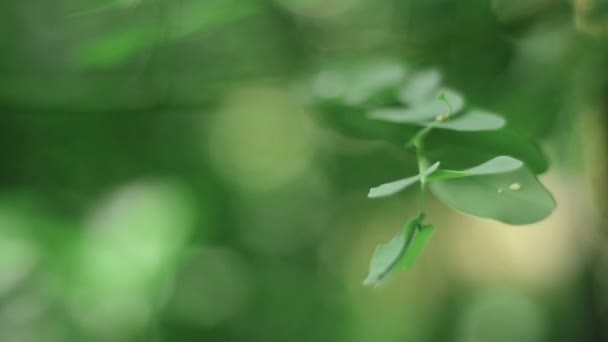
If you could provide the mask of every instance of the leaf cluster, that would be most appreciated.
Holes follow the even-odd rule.
[[[411,72],[397,62],[377,61],[361,66],[322,71],[312,80],[308,100],[318,108],[317,117],[347,135],[367,139],[381,139],[399,145],[416,157],[420,173],[373,187],[368,194],[368,198],[380,198],[394,195],[416,184],[421,186],[419,215],[407,221],[402,230],[390,242],[377,246],[371,261],[369,274],[364,285],[378,284],[397,270],[411,266],[435,229],[433,225],[424,223],[424,195],[427,189],[438,199],[449,207],[469,215],[490,219],[513,225],[526,225],[540,221],[549,216],[555,207],[555,201],[550,193],[536,177],[549,167],[546,158],[535,143],[512,128],[501,115],[468,104],[464,96],[443,84],[440,71],[433,69]]]

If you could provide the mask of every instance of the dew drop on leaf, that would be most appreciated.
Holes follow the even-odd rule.
[[[445,122],[449,120],[449,115],[447,114],[442,114],[438,116],[437,115],[436,121],[441,122]]]

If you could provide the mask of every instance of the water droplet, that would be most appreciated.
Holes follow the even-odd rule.
[[[498,191],[498,193],[503,193],[503,188],[499,188]]]
[[[441,122],[445,122],[449,120],[449,115],[447,114],[442,114],[438,116],[437,115],[436,121]]]
[[[509,188],[513,191],[517,191],[521,190],[521,185],[518,183],[515,183],[511,184]]]

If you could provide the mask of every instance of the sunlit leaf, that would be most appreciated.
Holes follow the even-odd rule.
[[[408,187],[420,181],[424,177],[426,177],[430,175],[438,169],[440,163],[438,162],[427,169],[421,174],[407,178],[383,184],[379,186],[370,189],[368,194],[368,198],[376,198],[389,196],[397,193],[404,190]]]
[[[512,225],[523,225],[538,222],[549,216],[555,207],[555,201],[546,188],[541,184],[533,173],[527,167],[521,167],[516,170],[498,174],[482,175],[442,180],[430,183],[430,189],[437,198],[452,208],[474,216],[492,219]]]

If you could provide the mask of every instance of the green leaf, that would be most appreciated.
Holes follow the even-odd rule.
[[[446,170],[438,170],[431,175],[426,180],[429,182],[441,180],[485,175],[496,174],[512,171],[518,169],[525,164],[521,161],[508,156],[499,156],[472,168],[460,171]]]
[[[506,123],[504,119],[500,116],[495,114],[479,110],[472,110],[464,114],[443,122],[438,123],[433,127],[443,129],[447,129],[459,131],[474,131],[497,130],[503,127]]]
[[[461,132],[448,130],[433,130],[425,140],[425,153],[430,160],[440,160],[443,168],[458,170],[470,168],[483,163],[499,155],[507,155],[522,161],[536,174],[544,173],[549,167],[547,158],[537,144],[528,137],[509,126],[496,131]],[[409,126],[399,125],[405,128]]]
[[[378,245],[375,249],[370,263],[369,274],[363,282],[364,285],[378,285],[396,270],[407,267],[411,264],[420,251],[432,232],[432,229],[425,227],[422,235],[420,235],[420,229],[424,214],[419,216],[407,222],[404,226],[403,230],[387,243]],[[420,242],[415,242],[417,236],[421,236]]]
[[[340,133],[345,136],[358,139],[377,140],[387,141],[401,148],[405,142],[412,138],[417,132],[419,128],[415,126],[401,125],[397,125],[386,122],[378,121],[372,121],[367,118],[365,112],[357,109],[352,109],[335,102],[331,103],[327,102],[316,106],[316,110],[313,112],[314,118],[318,121],[320,125],[330,128]]]
[[[348,85],[342,99],[345,104],[351,106],[360,106],[364,105],[380,93],[388,91],[394,92],[395,87],[405,79],[405,70],[399,63],[388,61],[374,63],[359,70],[355,74]]]
[[[151,46],[158,41],[157,33],[152,26],[143,26],[141,27],[134,27],[111,33],[86,43],[77,51],[76,62],[79,67],[100,67],[112,66],[123,62],[139,51]]]
[[[551,195],[526,166],[507,173],[473,176],[455,179],[450,179],[432,182],[430,188],[433,194],[445,204],[464,213],[479,217],[492,219],[512,225],[521,225],[530,224],[540,221],[549,216],[555,207],[555,202]]]
[[[426,102],[436,96],[439,91],[441,83],[441,73],[436,69],[431,69],[429,70],[421,71],[416,73],[411,76],[406,85],[401,88],[398,95],[401,102],[408,104]]]
[[[385,89],[368,99],[365,107],[355,108],[344,103],[342,98],[350,84],[354,82],[355,77],[345,77],[343,73],[327,71],[320,73],[320,80],[315,80],[314,88],[318,90],[313,98],[317,110],[313,113],[321,123],[347,136],[355,138],[387,141],[401,148],[405,144],[412,139],[419,130],[419,126],[433,124],[437,116],[448,111],[446,104],[431,98],[406,108],[390,108],[395,102],[390,87]],[[449,129],[440,129],[432,130],[425,140],[425,152],[429,160],[441,160],[443,167],[458,170],[469,168],[482,163],[498,155],[509,155],[524,162],[536,175],[545,172],[548,168],[548,160],[538,145],[526,136],[506,124],[502,129],[487,131],[461,131]],[[458,115],[451,118],[450,126],[462,116]],[[379,109],[368,114],[366,108],[383,108]],[[382,112],[373,121],[368,118]],[[412,124],[412,121],[422,121],[422,125]],[[454,106],[454,101],[450,96],[446,96]],[[431,96],[436,96],[436,88]],[[456,127],[462,124],[457,122]],[[393,123],[406,123],[400,125]],[[384,115],[386,120],[381,120]]]
[[[397,123],[410,124],[420,126],[426,126],[433,125],[434,128],[461,131],[476,131],[497,130],[503,127],[506,123],[502,117],[491,113],[479,110],[472,110],[464,114],[453,117],[450,116],[448,120],[444,122],[436,121],[440,115],[449,113],[449,109],[446,103],[438,101],[422,106],[405,109],[391,108],[385,108],[372,111],[369,115],[369,119],[373,119]]]
[[[420,124],[425,126],[429,124],[429,121],[434,121],[439,115],[449,113],[449,108],[446,103],[435,99],[434,101],[407,108],[402,108],[398,107],[394,108],[382,108],[371,111],[368,117],[371,119],[385,121],[395,123]]]
[[[455,114],[459,112],[463,109],[465,105],[465,101],[463,96],[459,93],[451,89],[445,89],[442,93],[438,98],[440,101],[442,96],[451,108],[451,114]]]
[[[379,186],[370,189],[368,194],[368,198],[378,198],[383,197],[390,196],[397,193],[418,182],[424,177],[426,177],[430,175],[438,169],[440,163],[437,162],[427,169],[421,174],[407,178],[383,184]]]
[[[376,106],[387,105],[383,102],[377,103],[377,99],[389,99],[392,103],[396,102],[395,88],[405,80],[406,69],[399,63],[389,60],[381,60],[372,62],[341,65],[323,70],[310,80],[310,92],[318,103],[333,101],[351,109],[365,107],[372,104]]]
[[[111,67],[126,62],[137,53],[150,48],[173,41],[186,38],[194,34],[208,31],[234,22],[254,14],[259,11],[259,5],[252,1],[222,0],[199,2],[189,2],[187,6],[179,11],[180,17],[180,22],[169,30],[160,30],[157,21],[134,21],[127,26],[111,31],[87,41],[75,51],[74,62],[78,68],[101,67]]]
[[[383,140],[388,141],[400,147],[417,132],[417,127],[411,127],[378,121],[370,121],[367,116],[366,109],[389,106],[396,102],[395,87],[403,81],[407,72],[405,67],[395,61],[385,60],[384,61],[362,62],[345,61],[323,70],[306,82],[306,86],[301,87],[300,94],[314,109],[313,114],[320,123],[352,138]]]
[[[461,95],[454,91],[448,89],[440,94],[446,99],[444,101],[438,98],[423,103],[419,103],[405,108],[401,107],[381,108],[371,111],[368,116],[371,119],[385,121],[395,123],[402,123],[417,124],[426,126],[437,119],[441,114],[455,114],[462,110],[465,102]],[[449,102],[448,105],[445,101]]]

